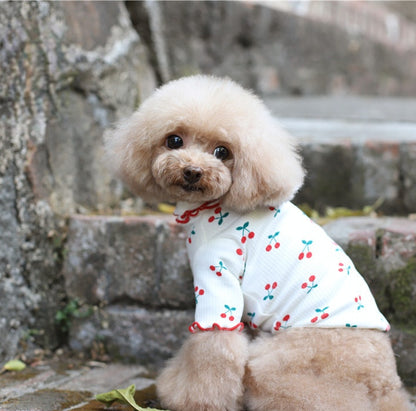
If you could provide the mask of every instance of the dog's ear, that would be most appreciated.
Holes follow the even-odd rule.
[[[161,200],[161,190],[154,181],[151,171],[151,165],[154,149],[150,140],[148,137],[146,121],[141,112],[137,111],[131,117],[120,122],[111,129],[107,130],[104,135],[104,140],[106,152],[106,161],[116,175],[121,178],[131,191],[145,200],[151,202]]]
[[[291,199],[303,183],[304,175],[301,158],[294,138],[282,128],[274,118],[268,113],[266,117],[262,119],[261,123],[249,130],[245,130],[244,136],[240,136],[239,142],[234,148],[234,158],[233,181],[232,187],[223,200],[224,205],[239,211],[247,211],[259,206],[277,206],[284,202]]]

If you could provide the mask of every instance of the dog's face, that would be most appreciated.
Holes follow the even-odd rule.
[[[152,174],[156,182],[172,200],[177,201],[184,200],[195,203],[218,199],[224,196],[230,189],[232,183],[233,157],[231,145],[222,138],[221,133],[208,136],[199,136],[184,128],[174,132],[166,137],[159,148],[155,150],[155,154],[152,164]]]
[[[134,192],[147,200],[200,203],[219,199],[225,206],[240,211],[250,210],[260,205],[275,205],[291,198],[303,182],[303,169],[292,138],[282,130],[259,99],[230,80],[201,76],[192,76],[168,83],[153,94],[130,119],[120,123],[117,128],[106,135],[107,150],[119,173]]]

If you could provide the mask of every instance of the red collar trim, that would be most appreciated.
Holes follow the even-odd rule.
[[[187,224],[190,220],[192,218],[197,216],[200,212],[201,211],[218,207],[221,204],[218,202],[206,202],[197,208],[192,210],[187,210],[180,216],[176,217],[176,222],[180,224]]]

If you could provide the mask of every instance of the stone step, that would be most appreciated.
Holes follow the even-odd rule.
[[[154,215],[127,217],[74,215],[70,220],[64,274],[67,294],[70,300],[78,300],[80,307],[74,314],[70,326],[69,343],[72,349],[78,351],[90,351],[96,342],[103,344],[112,358],[143,363],[159,364],[177,350],[188,333],[187,326],[192,322],[194,298],[192,278],[185,253],[184,243],[187,238],[183,229],[175,224],[171,215]],[[367,280],[381,309],[392,324],[392,337],[398,357],[399,369],[406,383],[416,385],[416,341],[414,330],[416,319],[416,309],[413,302],[416,297],[416,221],[398,217],[382,218],[357,217],[335,220],[324,227],[330,234],[349,254],[359,270]]]
[[[116,402],[109,407],[95,400],[95,395],[110,391],[119,388],[124,389],[133,384],[135,385],[136,391],[134,398],[138,405],[144,407],[161,407],[156,397],[155,380],[155,371],[139,365],[125,365],[118,363],[105,364],[93,361],[85,363],[80,362],[65,358],[43,361],[36,365],[29,366],[21,372],[12,372],[1,375],[0,398],[0,411],[83,411],[90,410],[101,411],[112,410],[127,411],[133,409],[129,406]],[[408,388],[414,405],[412,410],[416,410],[416,390]]]
[[[145,401],[156,399],[154,380],[154,372],[140,365],[107,364],[93,361],[86,363],[66,358],[56,358],[52,360],[42,361],[19,372],[10,372],[1,376],[0,397],[0,411],[41,411],[98,410],[104,410],[108,409],[105,405],[95,400],[95,395],[103,393],[120,388],[124,389],[134,383],[136,390],[135,400],[139,405],[146,406]],[[128,410],[130,407],[115,404],[111,409],[116,410]]]
[[[163,2],[131,2],[129,8],[137,29],[152,49],[160,77],[164,80],[200,72],[231,77],[263,95],[274,94],[286,95],[341,94],[416,96],[415,65],[416,25],[385,2],[306,2],[253,0],[249,1],[215,2],[185,2],[181,3]],[[151,27],[158,27],[149,35],[141,22],[148,17]]]
[[[302,146],[302,153],[307,174],[306,180],[296,199],[299,204],[304,202],[321,211],[327,206],[345,206],[350,208],[359,209],[383,199],[380,210],[386,213],[413,214],[416,210],[416,99],[396,98],[383,98],[348,96],[266,98],[266,104],[287,130],[297,137]]]

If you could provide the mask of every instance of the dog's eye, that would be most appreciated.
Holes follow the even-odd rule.
[[[166,146],[171,149],[177,149],[183,146],[183,141],[181,137],[177,135],[171,135],[166,138]]]
[[[226,147],[222,146],[219,146],[215,148],[213,153],[215,157],[221,160],[226,160],[229,156],[229,151]]]

